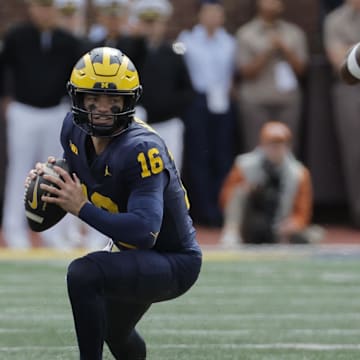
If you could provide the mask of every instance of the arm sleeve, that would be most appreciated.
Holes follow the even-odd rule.
[[[64,151],[65,152],[68,145],[69,135],[70,133],[69,128],[70,130],[69,124],[68,117],[69,119],[69,114],[67,114],[63,121],[63,122],[60,134],[60,142],[62,147]]]
[[[127,212],[123,213],[110,213],[89,203],[85,204],[80,211],[79,218],[102,233],[110,237],[115,241],[128,248],[138,248],[142,249],[153,248],[162,223],[164,202],[163,197],[164,190],[168,181],[167,173],[164,171],[156,175],[153,175],[145,179],[136,180],[132,182],[130,195],[128,201]]]
[[[68,156],[70,147],[71,145],[69,139],[70,141],[70,137],[72,122],[72,117],[71,113],[68,113],[64,118],[60,134],[60,142],[63,149],[63,155],[62,153],[63,158],[67,160],[68,162],[70,174],[72,171],[72,169],[70,161],[70,156]]]

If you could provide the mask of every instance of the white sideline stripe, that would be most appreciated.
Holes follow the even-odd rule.
[[[243,329],[221,330],[214,330],[192,329],[176,329],[162,328],[160,329],[156,329],[144,330],[144,334],[159,335],[176,335],[203,336],[222,336],[258,334],[268,333],[271,330],[267,329]],[[335,329],[289,329],[285,331],[281,331],[281,334],[296,335],[339,335],[345,336],[354,335],[360,335],[360,329]]]
[[[269,333],[269,329],[249,329],[215,330],[193,329],[185,329],[163,328],[161,329],[150,329],[142,331],[144,334],[157,335],[178,335],[185,336],[183,335],[196,336],[233,336],[265,333]],[[289,329],[285,331],[282,331],[282,334],[295,335],[335,335],[339,336],[360,335],[360,329],[339,329],[335,328],[333,329]],[[41,333],[44,331],[40,329],[13,328],[15,329],[0,328],[0,334],[33,333]],[[74,329],[58,329],[57,333],[74,333]]]
[[[332,329],[326,328],[328,329],[292,329],[288,330],[288,333],[304,335],[319,335],[323,334],[330,335],[337,335],[337,336],[341,335],[345,336],[352,335],[360,335],[360,329],[338,329],[336,328]]]
[[[327,282],[338,283],[342,284],[346,282],[358,282],[359,280],[359,273],[355,272],[346,272],[340,273],[342,272],[336,273],[329,272],[325,272],[321,274],[320,275],[320,279]]]
[[[0,328],[0,334],[9,334],[26,333],[39,333],[42,331],[39,329],[22,329],[12,328],[14,329],[8,328]]]
[[[14,329],[0,328],[0,334],[4,334],[8,333],[12,334],[19,333],[26,333],[24,334],[31,333],[43,333],[47,330],[36,328],[38,329],[30,328],[32,329],[27,328],[21,329]],[[75,330],[71,328],[67,328],[61,329],[57,328],[56,331],[56,333],[71,333],[75,334]]]
[[[221,321],[244,320],[272,320],[270,319],[279,320],[303,320],[316,321],[323,320],[327,321],[342,320],[360,320],[360,313],[356,312],[351,312],[347,313],[340,313],[336,314],[332,313],[319,314],[299,313],[255,313],[251,314],[227,313],[213,313],[210,318],[208,314],[180,314],[182,315],[174,314],[152,314],[148,316],[153,320],[175,320],[179,321],[184,320],[188,321],[201,320]]]
[[[329,284],[325,285],[321,284],[321,288],[319,288],[319,284],[309,285],[286,285],[286,286],[279,284],[262,285],[242,286],[239,283],[239,287],[234,287],[230,289],[217,285],[216,286],[202,285],[200,281],[196,288],[194,288],[193,293],[198,294],[211,293],[212,295],[217,294],[234,294],[241,293],[245,294],[252,293],[260,294],[269,293],[273,293],[278,291],[285,292],[291,291],[297,294],[301,293],[304,294],[314,294],[314,292],[322,294],[329,293],[334,294],[338,294],[340,289],[342,293],[351,293],[360,294],[360,285],[346,285],[339,287],[335,287]]]
[[[71,320],[72,318],[70,311],[68,314],[63,313],[55,314],[52,312],[50,312],[46,314],[44,313],[40,314],[36,313],[28,314],[25,313],[21,314],[12,313],[4,314],[0,314],[0,319],[3,320],[20,320],[36,322],[36,323],[43,322],[48,322],[49,320],[53,321],[57,320],[61,321],[66,320]]]
[[[153,321],[175,321],[179,322],[186,321],[196,321],[213,322],[251,320],[274,320],[278,321],[285,320],[322,321],[350,320],[355,321],[360,321],[360,313],[356,312],[352,312],[350,313],[343,313],[335,314],[331,313],[321,314],[297,313],[273,313],[269,314],[265,313],[243,314],[235,313],[213,313],[210,318],[208,314],[183,314],[179,315],[174,313],[168,314],[153,314],[146,316]],[[71,320],[71,312],[61,313],[55,313],[50,311],[47,313],[27,313],[35,309],[32,308],[28,310],[21,309],[22,313],[15,312],[15,308],[13,312],[4,313],[0,314],[0,320],[29,320],[37,322],[40,322],[52,320]]]
[[[257,344],[217,344],[211,343],[213,344],[169,344],[149,345],[150,348],[176,349],[180,348],[189,349],[213,348],[218,349],[233,349],[266,350],[273,350],[277,349],[290,350],[328,351],[345,350],[360,350],[360,344],[329,344],[307,343],[279,343]]]
[[[77,347],[75,346],[49,346],[45,345],[43,346],[24,346],[4,347],[0,347],[0,352],[8,352],[6,353],[13,352],[18,352],[40,350],[45,351],[43,350],[58,351],[77,351]]]
[[[235,344],[231,343],[225,344],[216,344],[212,343],[210,344],[165,344],[149,345],[149,348],[162,349],[200,349],[205,348],[207,349],[211,348],[218,349],[238,349],[261,350],[272,350],[276,349],[291,350],[326,351],[349,350],[360,350],[360,344],[330,344],[308,343],[279,343],[257,344]],[[77,346],[45,346],[34,346],[0,347],[0,352],[8,352],[31,351],[38,350],[61,351],[77,351]]]
[[[286,304],[299,306],[320,305],[337,305],[343,302],[343,297],[339,295],[338,297],[333,297],[324,299],[322,298],[298,299],[299,298],[293,299],[289,298]],[[232,305],[236,306],[253,305],[255,301],[259,300],[256,295],[249,296],[248,294],[245,294],[246,297],[235,298],[225,299],[224,298],[214,299],[210,302],[212,306],[228,306]],[[209,305],[209,297],[199,297],[197,298],[190,298],[178,300],[174,300],[177,306],[186,307],[190,305],[197,305],[202,306]],[[349,306],[354,306],[358,307],[359,303],[359,299],[354,299],[346,300],[346,304],[349,310]],[[4,301],[8,304],[8,298]],[[0,303],[1,305],[1,298]]]

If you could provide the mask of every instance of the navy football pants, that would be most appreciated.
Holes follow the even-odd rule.
[[[199,275],[201,264],[200,254],[196,252],[182,253],[161,253],[151,250],[135,250],[113,253],[102,251],[91,253],[81,258],[75,260],[69,265],[67,279],[68,291],[73,313],[81,360],[102,360],[103,345],[105,340],[115,359],[128,360],[142,360],[146,358],[146,350],[145,343],[135,329],[137,323],[152,303],[172,299],[187,291],[194,283]]]

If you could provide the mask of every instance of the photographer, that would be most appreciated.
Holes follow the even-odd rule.
[[[312,211],[312,191],[310,173],[300,162],[295,159],[290,149],[292,136],[290,130],[285,124],[278,122],[267,122],[260,131],[259,146],[253,151],[237,157],[233,166],[224,183],[220,196],[221,205],[224,210],[225,221],[222,239],[223,245],[233,245],[239,242],[252,243],[275,243],[280,242],[303,243],[312,242],[313,231],[309,231],[308,227]]]

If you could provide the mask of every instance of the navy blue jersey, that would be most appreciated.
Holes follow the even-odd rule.
[[[72,172],[76,173],[81,181],[84,191],[90,202],[83,206],[79,214],[80,218],[104,234],[112,238],[119,247],[124,249],[143,248],[151,248],[165,252],[200,251],[195,238],[195,231],[192,225],[192,221],[188,213],[189,204],[186,193],[171,155],[162,139],[147,125],[139,120],[134,120],[124,132],[113,138],[104,151],[98,155],[91,152],[91,144],[89,136],[73,124],[73,117],[70,112],[64,120],[61,136],[61,141],[66,159]]]

